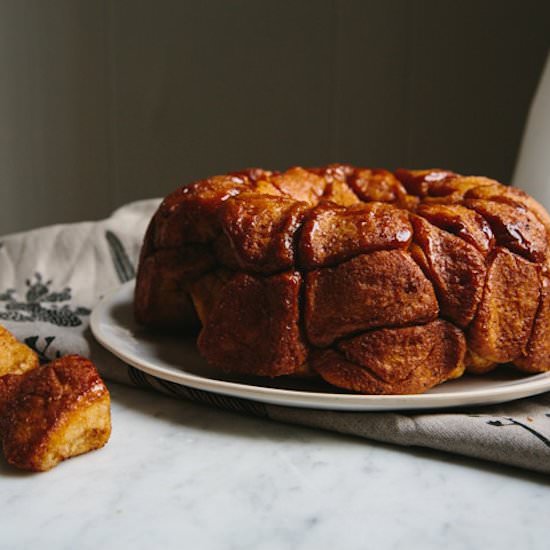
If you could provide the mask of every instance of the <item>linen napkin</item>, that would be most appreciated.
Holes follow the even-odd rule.
[[[43,362],[73,352],[90,357],[107,380],[160,391],[173,397],[187,399],[230,410],[280,421],[314,427],[405,446],[420,446],[511,465],[550,474],[550,393],[497,406],[425,413],[359,413],[311,410],[277,406],[205,392],[157,379],[123,363],[101,347],[94,339],[89,328],[89,319],[92,308],[104,294],[134,277],[143,235],[149,220],[159,203],[158,199],[131,203],[117,210],[107,220],[56,226],[0,237],[0,322],[39,354]]]

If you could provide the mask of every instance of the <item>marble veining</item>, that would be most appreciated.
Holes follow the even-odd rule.
[[[105,449],[67,462],[47,474],[21,474],[0,461],[0,548],[12,549],[37,547],[58,549],[167,548],[258,550],[346,548],[439,549],[499,548],[547,549],[549,531],[546,511],[550,505],[550,480],[539,475],[425,451],[396,448],[333,434],[244,417],[113,385],[113,437]]]

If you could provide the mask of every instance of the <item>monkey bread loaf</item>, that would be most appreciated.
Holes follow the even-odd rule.
[[[163,201],[149,224],[142,249],[135,293],[135,317],[144,326],[188,333],[199,330],[198,349],[210,364],[229,373],[266,376],[319,376],[334,386],[366,394],[417,394],[468,371],[482,375],[505,363],[530,374],[550,370],[550,217],[541,205],[518,189],[481,177],[463,176],[446,170],[381,170],[331,164],[323,168],[292,168],[283,173],[252,169],[206,179],[176,190]]]

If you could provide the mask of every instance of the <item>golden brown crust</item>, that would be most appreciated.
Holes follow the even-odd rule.
[[[302,281],[301,275],[295,271],[267,277],[250,275],[242,273],[236,274],[218,290],[205,316],[207,320],[198,339],[199,350],[212,364],[224,370],[245,374],[254,374],[266,376],[278,376],[284,374],[290,374],[300,369],[307,357],[307,349],[303,340],[299,324],[299,312],[298,299],[300,294]]]
[[[379,327],[396,327],[412,324],[419,324],[431,321],[437,318],[439,310],[433,287],[421,270],[407,252],[397,250],[376,252],[359,256],[336,267],[319,269],[308,273],[306,277],[305,304],[305,328],[309,340],[314,346],[325,347],[331,344],[337,339],[351,334]]]
[[[308,269],[335,265],[361,254],[378,250],[401,248],[407,248],[412,238],[412,229],[407,212],[383,203],[371,203],[347,207],[330,204],[324,204],[310,211],[303,224],[298,245],[300,267]]]
[[[499,363],[512,362],[524,355],[527,347],[540,301],[540,268],[503,248],[497,248],[490,262],[483,298],[477,314],[469,330],[469,345],[476,354],[485,359]]]
[[[308,207],[306,202],[299,202],[284,196],[277,196],[255,193],[243,193],[226,201],[220,210],[221,225],[227,238],[228,249],[235,258],[229,261],[229,267],[236,266],[241,269],[247,271],[271,273],[290,269],[294,263],[294,244],[295,234],[301,223],[302,217]]]
[[[63,460],[103,446],[110,436],[109,392],[90,361],[82,357],[74,355],[65,357],[20,376],[11,376],[3,382],[4,386],[12,385],[11,394],[4,408],[0,423],[4,453],[8,462],[16,467],[36,471],[48,470]]]
[[[516,359],[514,363],[520,370],[531,373],[535,373],[550,370],[550,280],[544,276],[542,287],[542,297],[539,309],[537,313],[533,330],[526,349],[524,355]]]
[[[338,368],[350,376],[340,376],[339,386],[371,392],[368,382],[354,382],[358,366],[343,355],[338,342],[380,331],[432,326],[440,318],[454,323],[465,335],[468,352],[464,362],[471,372],[484,373],[509,360],[530,373],[548,370],[548,298],[545,290],[550,272],[550,217],[540,204],[521,191],[484,177],[460,175],[443,169],[386,171],[335,164],[311,169],[296,167],[282,173],[251,169],[198,182],[169,196],[154,216],[144,242],[136,289],[136,318],[148,326],[194,324],[199,313],[202,327],[198,348],[213,365],[229,371],[274,376],[304,372],[307,353],[323,357],[326,373],[328,357],[339,367],[331,368],[336,381]],[[386,393],[423,391],[439,377],[415,367],[419,381],[383,386]],[[207,252],[194,261],[188,252],[199,245]],[[388,366],[399,344],[388,344]],[[449,337],[459,356],[462,344]]]
[[[351,187],[348,183],[348,179],[354,174],[355,170],[352,166],[343,164],[333,164],[319,168],[313,168],[308,170],[324,179],[325,184],[323,193],[320,202],[330,202],[342,206],[349,206],[362,203],[361,201],[353,191]]]
[[[465,339],[462,332],[449,323],[440,320],[421,326],[376,330],[339,343],[337,350],[333,349],[318,352],[312,356],[312,366],[327,382],[340,387],[363,393],[374,394],[403,394],[420,393],[447,380],[461,375],[464,369]]]
[[[424,202],[428,204],[455,204],[461,202],[470,191],[495,184],[496,182],[488,178],[475,176],[457,176],[453,177],[431,182],[428,191],[428,196],[424,198]]]
[[[23,380],[23,376],[19,375],[13,375],[7,374],[0,377],[0,438],[2,433],[2,424],[1,419],[4,417],[7,406],[18,390],[20,382]]]
[[[6,374],[22,374],[39,366],[39,360],[37,354],[27,346],[21,343],[4,327],[0,325],[0,377]]]
[[[399,169],[394,172],[394,175],[404,186],[409,194],[420,197],[425,197],[429,195],[430,187],[435,183],[443,182],[458,175],[453,172],[439,169],[417,170]]]
[[[522,206],[527,210],[533,213],[544,226],[550,235],[550,216],[543,206],[520,189],[510,186],[504,186],[495,182],[493,184],[472,189],[465,196],[466,199],[484,199],[499,202],[503,202],[514,205],[518,204]]]
[[[461,205],[457,204],[423,204],[418,207],[416,213],[427,220],[431,224],[460,238],[477,248],[486,257],[495,246],[495,238],[489,224],[480,214]]]
[[[498,244],[520,255],[533,262],[540,263],[544,262],[548,248],[548,241],[545,227],[532,212],[519,205],[480,199],[469,199],[465,201],[465,205],[482,215],[490,224]]]
[[[322,198],[322,202],[327,202],[346,207],[361,204],[360,199],[355,194],[349,185],[344,181],[337,179],[333,179],[326,184],[324,193]]]
[[[383,169],[358,169],[348,179],[348,183],[357,196],[364,202],[373,202],[402,203],[406,200],[407,194],[406,190],[396,177],[390,171]]]
[[[208,243],[216,233],[217,227],[216,221],[218,209],[225,200],[240,193],[249,181],[246,175],[234,175],[232,176],[218,176],[197,182],[177,190],[171,194],[163,201],[155,215],[155,226],[153,236],[154,245],[156,249],[169,248],[176,248],[187,243]]]
[[[482,297],[486,273],[486,268],[484,258],[476,249],[459,238],[432,225],[422,218],[413,215],[412,220],[415,231],[415,242],[422,250],[425,259],[422,263],[437,292],[442,315],[461,327],[466,327],[472,320],[477,310]]]
[[[281,174],[274,175],[270,181],[281,193],[297,201],[304,202],[312,206],[316,205],[322,198],[325,188],[326,183],[323,177],[299,167],[294,167]]]

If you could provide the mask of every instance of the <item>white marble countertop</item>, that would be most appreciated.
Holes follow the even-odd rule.
[[[547,549],[549,537],[550,480],[542,476],[436,453],[391,447],[352,438],[245,417],[113,385],[113,435],[106,449],[68,461],[47,474],[21,474],[0,461],[0,548],[81,549],[171,548],[256,550],[273,549],[428,548],[463,549]]]

